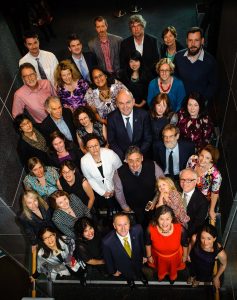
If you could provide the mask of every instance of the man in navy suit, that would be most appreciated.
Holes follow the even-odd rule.
[[[197,233],[198,229],[203,225],[208,214],[208,208],[209,204],[207,199],[196,186],[197,182],[198,175],[194,170],[190,168],[186,168],[180,172],[180,185],[183,191],[184,207],[186,206],[187,214],[190,218],[190,221],[188,223],[187,235],[190,240],[193,234]]]
[[[103,240],[103,253],[105,262],[109,273],[116,277],[121,276],[128,281],[128,285],[132,288],[136,287],[135,286],[134,280],[141,280],[144,285],[147,286],[148,282],[146,278],[142,272],[142,268],[143,264],[147,261],[145,254],[145,249],[143,237],[143,231],[141,225],[136,225],[130,228],[130,222],[129,218],[127,214],[122,212],[118,212],[114,217],[113,222],[114,230],[107,234]]]
[[[130,17],[129,21],[129,25],[132,35],[122,41],[120,51],[120,62],[121,68],[126,68],[128,65],[129,59],[132,53],[136,50],[140,52],[142,56],[144,64],[148,69],[154,73],[154,76],[157,76],[155,69],[155,65],[159,60],[159,54],[157,44],[157,39],[154,37],[145,33],[146,22],[142,16],[138,14],[135,14]]]
[[[153,149],[154,159],[162,169],[165,175],[171,177],[176,180],[178,180],[180,171],[185,168],[189,157],[195,153],[195,147],[193,142],[186,141],[180,140],[179,142],[179,134],[180,136],[179,128],[172,124],[167,124],[162,131],[163,141],[159,141],[159,142],[153,145]],[[170,159],[172,155],[172,160]]]
[[[108,128],[108,142],[111,149],[116,152],[122,161],[124,160],[126,152],[129,146],[134,145],[138,146],[145,157],[149,156],[149,152],[152,140],[151,129],[149,114],[145,110],[138,108],[134,107],[135,101],[132,95],[129,91],[122,89],[118,94],[116,99],[117,109],[110,113],[107,120]]]
[[[71,53],[71,57],[69,59],[75,66],[76,68],[80,73],[84,80],[86,80],[91,83],[90,73],[91,69],[95,66],[97,65],[97,60],[95,54],[91,52],[83,52],[82,50],[83,46],[78,35],[74,33],[73,33],[68,36],[68,48]]]

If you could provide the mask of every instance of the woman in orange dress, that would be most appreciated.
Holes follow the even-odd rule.
[[[170,283],[173,284],[177,277],[177,271],[185,268],[185,263],[184,263],[186,256],[186,249],[183,250],[181,243],[181,238],[182,228],[181,224],[175,222],[175,216],[173,211],[170,207],[166,205],[161,205],[155,212],[154,217],[151,223],[148,228],[147,240],[146,245],[146,252],[149,266],[158,270],[158,280],[160,281],[164,280],[165,276],[168,275],[170,279]]]

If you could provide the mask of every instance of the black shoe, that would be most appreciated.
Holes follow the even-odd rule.
[[[87,285],[86,278],[82,276],[80,279],[80,282],[81,286],[86,287]]]
[[[127,281],[128,286],[132,289],[136,288],[135,282],[132,280],[131,281]]]
[[[141,278],[141,281],[146,288],[148,285],[148,281],[145,275],[143,274]]]
[[[170,284],[173,285],[175,281],[176,280],[169,280]]]

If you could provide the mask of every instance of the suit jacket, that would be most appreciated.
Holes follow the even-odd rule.
[[[185,168],[189,157],[195,153],[195,147],[193,142],[192,142],[180,140],[178,141],[179,149],[179,167],[180,171]],[[157,143],[153,144],[154,158],[153,158],[158,164],[162,169],[165,173],[166,167],[166,148],[163,141],[158,141]]]
[[[131,259],[128,255],[118,237],[115,230],[112,231],[104,237],[103,242],[102,240],[103,254],[104,258],[109,274],[114,274],[117,270],[121,272],[125,279],[137,279],[141,273],[143,258],[145,255],[145,251],[143,237],[143,231],[141,225],[138,224],[130,228],[130,234],[132,250],[132,254]]]
[[[199,227],[203,225],[207,216],[208,212],[209,203],[207,199],[197,187],[196,187],[194,192],[188,204],[187,209],[187,214],[190,218],[190,220],[188,223],[188,228],[187,232],[189,237],[190,237],[195,233],[197,233]]]
[[[41,131],[45,138],[48,144],[50,143],[50,138],[49,140],[50,134],[54,131],[59,130],[55,123],[52,119],[50,115],[48,115],[39,126],[39,130]],[[78,144],[75,127],[73,121],[73,116],[71,110],[67,108],[62,108],[62,114],[63,118],[69,129],[73,138],[74,143]]]
[[[81,160],[81,169],[84,176],[86,177],[92,188],[96,193],[102,196],[104,195],[106,191],[110,191],[114,190],[113,178],[115,170],[121,167],[122,163],[117,154],[113,151],[109,149],[105,148],[101,148],[100,153],[103,169],[103,177],[100,172],[93,158],[90,153],[86,153]]]
[[[108,141],[110,148],[115,151],[123,162],[125,155],[127,150],[130,145],[134,145],[139,146],[143,154],[147,154],[149,152],[152,140],[151,129],[150,118],[148,114],[145,110],[134,107],[133,110],[133,138],[131,143],[121,114],[119,110],[117,109],[109,114],[107,119],[108,123],[108,129],[107,127],[108,135]]]
[[[94,53],[90,52],[82,52],[83,55],[87,65],[89,72],[91,72],[92,68],[98,64],[97,59]],[[77,66],[75,62],[72,57],[71,55],[68,59],[68,61],[69,59],[74,66],[75,66],[79,73],[80,73],[80,71]]]
[[[108,38],[110,46],[110,53],[111,61],[114,72],[118,72],[120,69],[120,59],[119,61],[120,46],[122,39],[122,37],[111,34],[108,33]],[[100,67],[104,70],[106,70],[106,66],[103,53],[101,48],[100,41],[98,37],[95,37],[95,38],[91,40],[88,42],[88,46],[91,52],[92,52],[96,55],[99,67]]]
[[[155,69],[155,65],[159,60],[159,54],[158,50],[157,39],[150,35],[146,34],[144,35],[143,50],[143,54],[142,56],[144,64],[149,70],[151,70]],[[129,58],[131,54],[132,53],[136,50],[133,36],[131,36],[122,41],[121,45],[120,54],[120,60],[121,68],[125,69],[128,64]]]

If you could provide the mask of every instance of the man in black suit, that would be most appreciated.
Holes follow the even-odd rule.
[[[163,140],[153,145],[153,149],[154,159],[158,164],[162,168],[165,175],[171,177],[176,180],[180,179],[179,178],[179,173],[182,169],[186,168],[187,160],[188,162],[189,157],[195,153],[195,147],[193,142],[186,141],[180,140],[179,142],[179,134],[180,136],[179,128],[172,124],[167,124],[162,131]]]
[[[138,146],[145,157],[149,155],[149,152],[152,140],[151,132],[151,128],[149,114],[145,110],[138,108],[134,107],[135,101],[131,93],[127,90],[121,89],[116,98],[117,109],[109,114],[107,119],[108,125],[108,142],[112,150],[117,153],[121,160],[123,161],[127,150],[129,146],[134,145]]]
[[[103,240],[102,247],[103,245],[103,254],[107,268],[109,273],[116,277],[121,276],[126,280],[131,288],[134,288],[135,286],[134,280],[141,280],[144,285],[147,286],[148,282],[146,278],[142,272],[142,268],[143,264],[147,261],[145,254],[145,250],[143,238],[143,231],[141,225],[136,225],[130,228],[130,222],[129,218],[127,214],[122,212],[118,212],[114,217],[113,224],[114,230],[107,234]]]
[[[207,199],[196,186],[197,182],[198,175],[194,170],[190,168],[186,168],[180,172],[180,185],[183,191],[183,195],[184,207],[186,207],[187,214],[190,218],[190,221],[188,223],[187,235],[190,240],[193,234],[197,233],[198,229],[203,225],[208,214],[208,208],[209,204]]]
[[[83,46],[80,39],[78,35],[74,33],[73,33],[68,36],[68,48],[71,53],[69,60],[74,64],[76,68],[80,73],[84,80],[86,80],[91,83],[90,73],[91,69],[98,64],[97,61],[95,54],[91,52],[83,52],[82,50]]]
[[[120,64],[123,69],[127,67],[128,65],[130,55],[136,50],[140,52],[142,56],[144,64],[148,69],[154,73],[154,76],[157,76],[155,69],[155,64],[159,61],[159,56],[157,43],[157,39],[151,35],[145,34],[146,21],[144,19],[141,15],[135,14],[130,17],[129,21],[129,25],[132,35],[122,41],[120,51]]]
[[[67,108],[63,108],[59,97],[53,96],[51,96],[46,99],[45,104],[45,109],[49,114],[43,121],[40,125],[40,130],[44,136],[47,142],[50,143],[50,134],[54,131],[58,130],[62,132],[69,141],[73,141],[77,144],[77,140],[76,133],[73,121],[73,116],[71,110]]]

